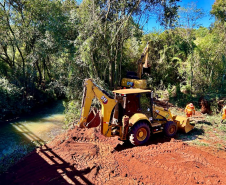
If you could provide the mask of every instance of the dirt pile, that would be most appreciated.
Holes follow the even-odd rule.
[[[190,146],[185,143],[173,139],[165,138],[161,135],[151,139],[148,144],[144,146],[134,147],[119,141],[117,137],[113,138],[107,138],[100,134],[99,128],[83,129],[77,127],[59,136],[54,140],[48,144],[36,150],[30,154],[23,160],[10,169],[9,172],[0,178],[1,184],[93,184],[152,184],[159,185],[166,184],[171,185],[180,184],[226,184],[226,159],[220,155],[217,156],[212,153]]]
[[[198,102],[200,107],[201,107],[201,113],[204,114],[211,114],[212,113],[210,105],[210,102],[203,97],[205,96],[202,96],[200,97]]]

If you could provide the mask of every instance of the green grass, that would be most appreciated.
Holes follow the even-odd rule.
[[[221,139],[225,141],[226,141],[226,135],[222,135],[224,136],[220,136]]]
[[[185,142],[199,146],[209,146],[220,149],[224,148],[226,145],[226,119],[222,124],[221,121],[221,113],[217,114],[217,103],[214,98],[217,98],[213,95],[209,95],[207,99],[210,100],[214,100],[211,104],[211,109],[214,113],[211,115],[204,115],[205,119],[205,120],[201,121],[197,121],[195,124],[195,128],[190,132],[186,134],[182,133],[179,132],[177,135],[177,139],[182,140]],[[176,98],[170,98],[168,101],[178,107],[170,107],[170,110],[173,115],[184,116],[185,116],[185,114],[181,109],[182,107],[183,111],[185,107],[188,102],[193,102],[196,108],[196,111],[200,111],[198,108],[198,95],[197,97],[193,97],[188,95],[184,95],[178,94],[180,95]],[[208,142],[206,143],[202,142],[202,140],[204,140]],[[180,108],[179,110],[177,109]]]
[[[210,144],[201,142],[198,140],[194,140],[192,143],[192,144],[200,146],[210,146],[208,145]]]
[[[219,114],[214,114],[212,115],[207,115],[206,117],[206,121],[212,123],[210,124],[215,124],[218,125],[222,123],[220,123],[221,121],[221,115]]]
[[[226,123],[225,125],[223,124],[222,124],[217,128],[221,131],[226,132]]]
[[[175,107],[170,107],[170,110],[173,115],[184,116],[185,116],[184,112],[180,112],[179,110],[179,113]]]
[[[222,144],[218,143],[217,146],[217,147],[221,148],[219,147],[222,147]]]
[[[225,119],[225,123],[221,124],[221,115],[219,114],[215,114],[211,115],[206,115],[206,116],[205,120],[196,122],[195,124],[195,128],[190,132],[186,134],[182,133],[177,133],[177,138],[194,145],[201,146],[208,146],[215,147],[219,149],[226,145],[226,121]],[[173,107],[170,109],[172,114],[176,115],[185,116],[183,112],[177,110],[177,108]],[[210,143],[205,143],[199,140],[199,139],[208,141]],[[216,144],[216,141],[220,143]]]

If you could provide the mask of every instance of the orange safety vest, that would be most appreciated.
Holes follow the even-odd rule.
[[[224,106],[222,112],[222,120],[226,119],[226,106]]]
[[[190,115],[195,114],[195,107],[194,106],[190,106],[190,104],[188,104],[185,109],[185,111],[186,115]]]

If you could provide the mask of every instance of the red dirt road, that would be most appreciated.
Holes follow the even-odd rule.
[[[218,152],[215,155],[211,150],[199,149],[177,140],[165,138],[160,134],[151,139],[149,143],[145,146],[134,147],[128,144],[124,144],[116,138],[107,138],[101,135],[98,129],[80,129],[76,127],[75,128],[59,136],[53,141],[29,154],[26,158],[11,168],[8,173],[0,178],[0,184],[14,185],[17,184],[108,184],[148,184],[158,185],[209,184],[226,184],[226,154]]]

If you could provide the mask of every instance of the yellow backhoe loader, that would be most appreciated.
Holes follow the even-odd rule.
[[[150,67],[148,65],[148,56],[149,46],[150,42],[148,42],[140,58],[137,62],[137,73],[135,72],[127,72],[126,78],[123,78],[121,82],[121,86],[124,87],[131,88],[129,87],[135,88],[146,89],[147,87],[147,80],[143,79],[141,79],[142,75],[142,74],[147,73],[151,74],[150,73]]]
[[[128,140],[134,145],[141,145],[148,141],[151,134],[159,133],[160,132],[164,132],[166,136],[172,137],[176,134],[178,129],[182,130],[186,133],[193,129],[193,126],[189,124],[189,119],[183,117],[173,116],[170,111],[170,110],[159,107],[154,104],[153,92],[149,90],[137,89],[125,89],[117,90],[113,91],[114,95],[114,98],[109,95],[105,90],[101,89],[98,85],[94,83],[92,79],[86,79],[84,82],[84,87],[82,105],[81,114],[80,119],[78,123],[79,127],[86,128],[96,127],[101,125],[101,132],[104,136],[109,137],[119,136],[121,140]],[[92,101],[95,96],[100,102],[102,107],[100,113],[95,109],[91,108]]]

